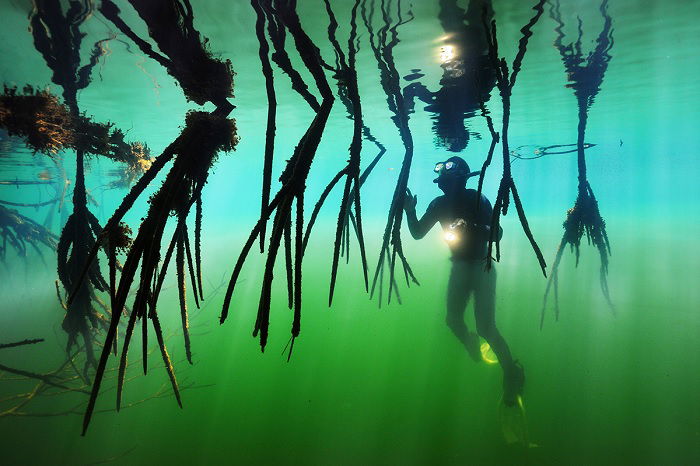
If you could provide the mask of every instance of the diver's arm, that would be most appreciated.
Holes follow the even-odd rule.
[[[407,196],[404,204],[404,208],[406,215],[407,224],[412,237],[417,240],[422,239],[438,221],[438,217],[436,214],[436,205],[435,201],[431,202],[421,219],[417,218],[416,210],[417,196],[412,196],[409,190],[407,190]]]
[[[437,222],[437,218],[432,214],[429,208],[420,220],[419,218],[418,220],[415,209],[406,210],[406,217],[409,230],[413,238],[417,240],[422,239]]]

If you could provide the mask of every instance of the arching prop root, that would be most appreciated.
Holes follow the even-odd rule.
[[[261,234],[268,219],[274,214],[265,264],[257,315],[253,333],[254,337],[260,336],[260,345],[263,352],[267,343],[269,329],[273,270],[279,249],[283,241],[286,249],[285,264],[288,280],[288,300],[294,310],[288,358],[292,354],[294,342],[300,333],[302,297],[301,293],[304,227],[303,205],[306,180],[327,122],[334,98],[323,70],[323,63],[318,49],[303,29],[296,12],[296,1],[261,1],[259,5],[266,13],[274,47],[280,47],[281,28],[285,28],[291,35],[303,62],[313,78],[322,97],[321,106],[314,105],[315,99],[308,99],[316,114],[304,135],[301,139],[280,178],[282,186],[262,212],[260,218],[252,230],[236,262],[226,293],[220,321],[224,322],[228,316],[232,296],[241,271],[250,249]],[[292,77],[297,75],[284,65],[288,74],[293,78],[293,83],[302,96],[306,93],[304,84]],[[292,221],[294,207],[294,234],[292,239]],[[290,253],[294,242],[294,258]],[[259,20],[261,11],[256,9]],[[277,59],[287,57],[278,54]]]
[[[380,6],[383,25],[375,34],[373,27],[374,2],[372,2],[368,13],[367,0],[363,0],[361,10],[363,21],[369,33],[369,43],[375,57],[380,74],[380,82],[387,97],[388,108],[393,114],[392,120],[397,128],[405,149],[402,165],[393,194],[378,260],[374,274],[370,293],[373,298],[378,283],[383,287],[384,266],[389,268],[389,281],[387,297],[387,303],[391,302],[392,295],[396,292],[398,298],[398,288],[395,276],[395,267],[398,258],[402,265],[407,286],[418,282],[404,254],[400,232],[403,215],[403,206],[413,155],[413,140],[408,122],[409,118],[405,100],[399,84],[400,77],[394,61],[393,50],[398,43],[398,27],[411,21],[413,16],[409,9],[406,20],[402,16],[401,2],[397,1],[396,11],[397,19],[393,25],[390,16],[390,6],[383,0]],[[380,289],[380,306],[382,299],[382,290]]]
[[[477,211],[481,205],[481,198],[485,174],[492,161],[495,147],[500,140],[500,135],[495,130],[492,119],[486,106],[484,101],[480,100],[480,107],[481,113],[485,120],[486,120],[488,129],[491,136],[491,140],[487,156],[479,173],[476,201]]]
[[[563,45],[565,26],[561,17],[559,0],[551,2],[550,15],[558,25],[555,29],[557,36],[553,45],[559,50],[570,83],[566,86],[573,89],[578,105],[578,127],[577,142],[578,192],[574,206],[568,210],[566,218],[563,224],[564,233],[556,254],[551,276],[547,284],[543,300],[540,322],[540,329],[543,325],[550,290],[554,289],[554,298],[555,320],[559,319],[558,284],[558,268],[567,244],[575,254],[577,267],[579,262],[581,241],[584,233],[589,243],[597,249],[600,257],[600,284],[603,295],[610,308],[614,312],[607,281],[609,258],[611,251],[605,223],[600,213],[598,204],[587,177],[585,132],[587,126],[588,112],[600,90],[608,64],[611,59],[610,51],[614,43],[612,33],[612,20],[607,11],[608,0],[603,0],[599,9],[604,20],[602,28],[597,38],[595,49],[584,59],[582,49],[582,23],[579,18],[577,42]]]
[[[268,101],[264,159],[262,179],[261,217],[269,203],[272,178],[272,167],[274,156],[274,147],[276,127],[276,113],[277,105],[273,72],[268,54],[270,49],[266,38],[264,28],[266,15],[260,0],[251,0],[251,4],[256,14],[255,32],[259,43],[259,56],[265,81],[266,93]],[[264,252],[266,229],[266,224],[263,223],[259,237],[260,253]],[[272,35],[277,29],[277,25],[272,18],[269,27]],[[268,17],[273,17],[268,11]]]
[[[201,293],[195,277],[196,270],[193,265],[185,220],[193,205],[199,201],[211,167],[215,163],[218,152],[234,150],[237,140],[234,121],[215,113],[193,112],[187,114],[186,125],[172,150],[175,160],[160,189],[151,197],[149,209],[127,254],[118,284],[111,288],[111,308],[117,310],[125,307],[128,294],[134,283],[138,283],[132,310],[129,316],[121,354],[117,390],[117,409],[120,407],[129,346],[137,319],[141,320],[144,352],[147,348],[147,319],[151,320],[164,363],[179,404],[181,404],[177,383],[167,350],[163,341],[161,324],[157,312],[156,305],[173,251],[177,247],[176,266],[187,357],[191,363],[191,354],[189,346],[187,311],[185,300],[185,253],[195,296]],[[85,416],[84,429],[87,428],[120,319],[121,312],[113,312],[94,382],[92,394]],[[159,272],[160,251],[167,222],[172,214],[179,220]],[[107,246],[110,265],[110,280],[115,282],[114,264],[117,244],[110,242],[108,237]],[[144,372],[147,367],[147,358],[143,355]],[[135,277],[140,265],[140,276]]]
[[[507,215],[511,193],[522,227],[535,253],[542,271],[546,275],[546,263],[540,249],[535,240],[530,228],[514,181],[511,174],[510,151],[508,143],[508,133],[512,90],[514,86],[526,52],[529,39],[532,35],[532,29],[542,15],[546,0],[540,0],[533,8],[535,14],[521,30],[522,36],[519,42],[517,53],[510,71],[504,58],[499,57],[495,20],[488,21],[490,10],[485,6],[483,10],[482,20],[486,33],[491,65],[495,71],[497,85],[501,96],[503,107],[503,116],[501,136],[503,159],[503,172],[493,211],[487,257],[487,266],[491,266],[493,259],[493,249],[495,243],[495,260],[500,261],[500,215]],[[485,172],[490,162],[489,156],[482,170],[480,181],[481,186]],[[496,135],[494,130],[490,128],[492,136],[492,147],[495,143]]]
[[[354,225],[360,251],[365,289],[368,290],[368,279],[367,262],[362,223],[360,200],[360,156],[362,145],[363,132],[366,128],[363,123],[361,102],[358,87],[356,65],[357,13],[360,1],[356,0],[351,13],[351,29],[348,41],[348,55],[347,60],[336,36],[338,25],[329,0],[324,1],[330,21],[328,32],[329,39],[334,48],[336,56],[335,78],[337,79],[341,100],[345,105],[349,115],[353,122],[353,135],[349,150],[350,155],[347,165],[331,180],[314,208],[304,239],[304,250],[307,245],[311,229],[326,197],[335,185],[344,177],[345,181],[339,210],[334,243],[330,286],[328,302],[331,306],[336,283],[339,258],[342,250],[349,259],[349,222],[354,209]]]

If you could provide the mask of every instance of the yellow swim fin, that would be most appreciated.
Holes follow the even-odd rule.
[[[482,360],[488,364],[498,364],[498,358],[490,347],[489,343],[485,341],[481,343],[480,348],[481,356]]]
[[[527,422],[522,397],[518,395],[517,401],[514,405],[509,407],[504,404],[502,398],[499,402],[498,415],[502,433],[507,444],[512,445],[517,444],[526,448],[538,447],[536,444],[530,443],[527,426]]]

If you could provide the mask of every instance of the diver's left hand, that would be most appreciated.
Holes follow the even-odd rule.
[[[415,211],[417,203],[417,195],[412,195],[410,189],[406,188],[406,193],[404,197],[404,203],[403,207],[405,211]]]

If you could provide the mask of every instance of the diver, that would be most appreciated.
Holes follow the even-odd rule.
[[[495,312],[496,271],[494,267],[486,269],[487,244],[490,236],[491,204],[484,195],[477,199],[478,191],[466,188],[467,179],[480,173],[470,171],[469,166],[462,158],[455,156],[436,164],[434,169],[438,176],[434,181],[445,194],[432,200],[420,221],[416,215],[417,196],[413,196],[408,188],[404,204],[408,226],[413,239],[422,239],[438,221],[443,229],[445,239],[451,251],[451,270],[448,285],[446,323],[474,361],[482,361],[479,335],[488,343],[500,362],[503,372],[503,402],[508,406],[513,406],[522,392],[525,378],[522,366],[514,360],[506,342],[496,327]],[[474,311],[477,334],[469,331],[464,319],[465,309],[472,293],[474,297]],[[503,229],[499,227],[499,240]]]

